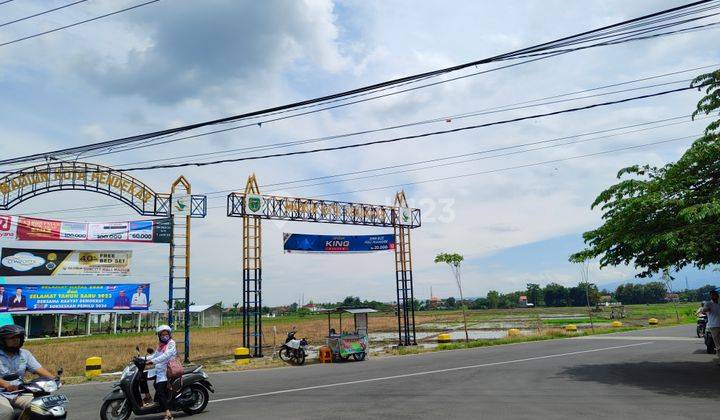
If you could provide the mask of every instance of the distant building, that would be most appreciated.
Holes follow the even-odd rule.
[[[526,295],[521,295],[519,298],[518,303],[518,307],[533,307],[535,306],[534,303],[529,303]]]
[[[190,325],[202,327],[218,327],[222,326],[223,309],[216,305],[191,305],[189,309],[190,315]],[[184,310],[178,310],[175,315],[177,320],[182,323],[184,323],[184,318],[185,314]]]
[[[679,294],[677,293],[666,293],[665,299],[663,299],[667,302],[679,302],[680,298]]]
[[[306,305],[303,306],[303,308],[305,308],[314,313],[317,312],[322,309],[311,302]]]

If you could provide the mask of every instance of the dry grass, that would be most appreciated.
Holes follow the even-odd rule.
[[[156,346],[156,339],[154,333],[142,333],[115,336],[101,335],[86,337],[59,339],[34,340],[26,343],[26,347],[48,368],[53,369],[62,366],[68,376],[79,376],[84,374],[85,361],[88,357],[99,356],[103,359],[103,372],[111,372],[121,370],[134,354],[135,345],[140,345],[141,350]],[[241,345],[242,330],[239,325],[219,328],[193,329],[191,336],[191,359],[200,362],[209,360],[228,359],[232,357],[233,349]],[[264,344],[270,352],[273,345],[273,328],[276,332],[275,341],[279,346],[284,341],[285,335],[293,326],[297,327],[299,336],[307,338],[311,344],[322,344],[327,333],[327,316],[310,316],[305,318],[285,320],[279,317],[263,323]],[[378,314],[370,318],[369,325],[370,332],[385,332],[397,330],[397,319],[394,315]],[[417,314],[416,324],[432,322],[449,322],[458,319],[458,314],[436,312],[431,314]],[[352,317],[343,317],[343,330],[350,330],[354,328]],[[183,334],[179,333],[173,336],[178,343],[183,342]],[[338,318],[333,318],[332,322],[334,329],[339,329]]]

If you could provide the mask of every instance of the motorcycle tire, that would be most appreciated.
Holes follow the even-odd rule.
[[[286,362],[291,361],[292,357],[292,355],[289,348],[283,346],[280,350],[278,354],[279,358],[284,361]]]
[[[304,364],[306,358],[306,354],[303,350],[299,350],[294,354],[293,359],[294,364],[299,366]]]
[[[107,400],[103,402],[100,411],[100,416],[101,420],[126,420],[130,418],[131,414],[131,410],[129,404],[126,402],[123,412],[116,412],[117,409],[112,406],[114,404],[121,404],[124,400]]]
[[[208,404],[209,400],[209,393],[205,387],[195,384],[190,387],[193,394],[196,398],[193,406],[181,409],[187,414],[192,415],[198,414],[205,410]]]

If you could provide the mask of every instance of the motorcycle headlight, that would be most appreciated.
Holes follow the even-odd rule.
[[[44,392],[51,393],[55,392],[59,389],[57,382],[54,380],[44,380],[42,381],[38,381],[36,382],[37,386],[43,390]]]
[[[136,366],[132,365],[127,365],[122,372],[121,377],[121,381],[127,377],[128,377],[134,374],[137,368]]]

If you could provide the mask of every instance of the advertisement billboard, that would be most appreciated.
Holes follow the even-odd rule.
[[[150,284],[143,284],[110,284],[88,285],[48,285],[26,284],[0,284],[0,312],[47,311],[70,310],[85,310],[89,311],[108,310],[123,310],[144,311],[149,309]]]
[[[21,216],[0,216],[0,240],[4,239],[22,241],[91,241],[124,242],[170,243],[172,235],[172,227],[170,218],[148,220],[93,223],[64,221],[33,218]]]
[[[125,276],[130,275],[130,267],[132,255],[132,251],[125,250],[121,251],[106,250],[100,251],[64,250],[54,249],[50,250],[44,249],[3,248],[0,257],[0,276],[45,276],[66,275]]]
[[[373,235],[347,235],[343,236],[333,235],[318,235],[291,233],[284,233],[284,251],[289,253],[294,252],[317,253],[362,253],[391,250],[395,250],[395,238],[394,234]]]

